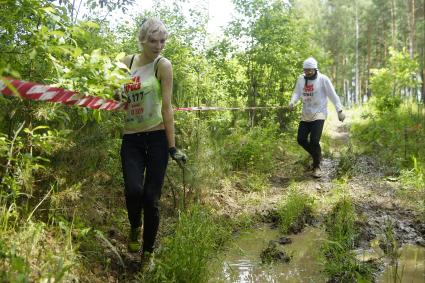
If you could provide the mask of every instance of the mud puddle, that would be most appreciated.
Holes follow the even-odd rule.
[[[392,259],[384,253],[376,244],[375,247],[368,250],[359,250],[355,251],[357,259],[364,262],[371,261],[380,261],[382,264],[379,274],[376,275],[376,283],[400,282],[413,283],[425,282],[425,248],[417,245],[407,244],[397,250],[399,255],[398,260]],[[376,240],[371,242],[377,242]]]
[[[326,282],[326,280],[320,272],[320,266],[316,256],[317,248],[319,247],[323,237],[323,233],[319,228],[311,227],[306,227],[302,233],[290,236],[292,243],[278,247],[292,258],[289,262],[276,261],[266,264],[262,263],[261,256],[262,251],[272,242],[279,240],[280,236],[278,230],[270,228],[268,224],[262,224],[258,227],[250,231],[242,233],[223,254],[216,259],[211,265],[212,275],[209,282],[286,282],[294,283],[297,282]]]
[[[383,273],[379,276],[377,281],[378,283],[397,282],[407,282],[405,283],[425,282],[425,248],[415,245],[404,245],[400,250],[400,257],[397,263],[386,262],[386,267]]]

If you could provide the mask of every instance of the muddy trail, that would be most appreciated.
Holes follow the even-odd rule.
[[[400,244],[415,244],[425,247],[425,223],[419,220],[419,215],[404,201],[397,194],[397,190],[400,186],[399,181],[395,178],[386,175],[386,170],[379,165],[371,156],[357,156],[351,158],[350,178],[346,180],[349,195],[353,201],[359,218],[358,223],[361,228],[359,247],[364,248],[368,241],[383,233],[384,223],[392,223],[396,238]],[[330,147],[324,154],[321,166],[323,173],[322,178],[315,178],[311,176],[311,172],[307,169],[306,160],[300,160],[300,157],[293,156],[290,158],[297,161],[289,163],[285,160],[280,162],[279,166],[280,170],[270,178],[271,187],[260,196],[252,193],[246,193],[243,189],[225,188],[213,196],[213,202],[219,202],[223,208],[222,212],[229,215],[242,212],[260,216],[267,220],[276,208],[276,206],[286,193],[289,185],[295,182],[301,190],[319,200],[323,200],[331,194],[336,186],[335,182],[339,177],[338,173],[341,156],[349,143],[349,121],[343,124],[334,120],[326,120],[324,134],[328,138]],[[328,211],[324,205],[320,214],[324,216]],[[316,222],[321,222],[320,215]]]
[[[307,168],[308,161],[296,156],[288,156],[279,163],[279,171],[270,178],[271,187],[260,194],[248,193],[242,188],[225,188],[212,197],[212,202],[216,202],[217,207],[222,207],[221,213],[229,215],[242,214],[248,214],[256,216],[273,229],[277,231],[276,214],[277,207],[289,190],[289,187],[294,185],[309,196],[313,196],[318,203],[318,210],[315,214],[313,219],[307,219],[309,226],[320,227],[331,208],[328,201],[337,190],[341,167],[340,163],[343,159],[350,141],[348,123],[343,124],[331,119],[326,122],[324,133],[330,148],[325,149],[322,164],[323,177],[319,178],[313,178]],[[353,203],[357,217],[356,222],[358,229],[358,239],[356,243],[356,249],[363,254],[368,250],[372,249],[373,242],[384,237],[390,227],[398,248],[410,245],[425,247],[425,222],[420,220],[419,213],[398,195],[397,191],[400,186],[398,179],[388,175],[386,168],[382,168],[372,156],[350,156],[350,177],[344,180],[347,192]],[[224,281],[227,282],[270,282],[258,278],[253,281]],[[297,237],[294,233],[287,235],[278,235],[274,241],[286,236]],[[379,245],[382,250],[386,249],[384,241],[380,241]],[[382,262],[378,268],[381,273],[384,268]],[[295,234],[302,232],[302,226]],[[272,282],[283,282],[278,279]],[[291,163],[286,160],[296,160]],[[301,280],[292,282],[305,282]]]

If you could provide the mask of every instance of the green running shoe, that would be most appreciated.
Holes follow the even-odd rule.
[[[128,247],[129,251],[134,253],[139,252],[139,251],[141,247],[139,240],[140,236],[140,227],[136,228],[131,228],[130,232],[129,237]]]

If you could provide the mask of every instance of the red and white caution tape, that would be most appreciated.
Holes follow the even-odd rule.
[[[94,96],[86,95],[77,92],[30,82],[23,81],[14,79],[0,78],[0,93],[7,96],[15,96],[16,91],[19,95],[19,96],[26,99],[59,103],[67,105],[73,105],[90,108],[90,109],[111,110],[120,110],[127,109],[127,102],[119,102],[112,99],[106,99]],[[207,107],[202,106],[198,107],[185,107],[175,108],[176,111],[218,111],[239,110],[243,111],[250,110],[273,109],[283,109],[288,107],[276,106],[242,107]],[[14,89],[8,86],[9,84],[14,87]]]
[[[180,111],[219,111],[238,110],[242,110],[240,111],[248,110],[252,110],[271,109],[285,109],[288,107],[284,106],[268,106],[248,107],[207,107],[202,106],[198,107],[189,107],[175,108],[175,110]]]
[[[61,88],[48,86],[40,84],[18,80],[12,79],[0,78],[0,93],[7,96],[15,96],[15,92],[6,84],[4,80],[8,81],[15,89],[18,94],[23,98],[33,100],[52,102],[70,105],[74,105],[93,109],[108,110],[117,110],[126,108],[127,103],[120,102],[110,99],[105,99],[98,97],[82,94],[75,91],[66,90]]]

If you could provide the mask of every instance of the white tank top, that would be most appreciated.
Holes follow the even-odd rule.
[[[133,70],[131,74],[132,83],[124,85],[124,91],[127,96],[128,106],[126,120],[125,118],[124,134],[129,134],[143,132],[155,127],[162,123],[163,121],[161,110],[162,106],[161,88],[160,83],[155,74],[157,64],[162,57],[157,57],[154,61],[150,63]]]

